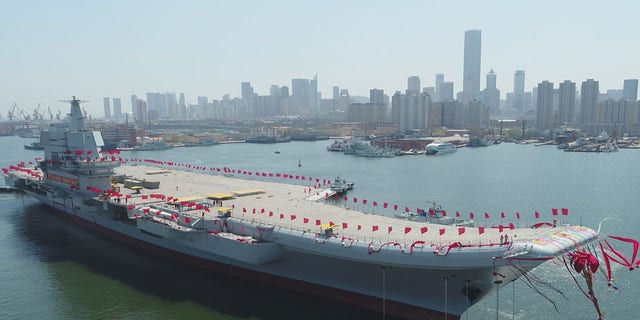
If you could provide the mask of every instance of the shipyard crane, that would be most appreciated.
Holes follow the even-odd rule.
[[[15,118],[17,113],[19,113],[19,108],[18,108],[16,103],[14,102],[10,108],[8,112],[7,116],[10,122]]]
[[[40,111],[40,108],[41,104],[39,101],[36,107],[33,112],[33,119],[34,121],[43,120],[43,115]]]
[[[25,119],[23,120],[30,121],[31,119],[31,115],[30,115],[22,109],[20,109],[20,113],[19,114]]]
[[[59,109],[55,117],[57,121],[61,121],[61,112]]]
[[[51,110],[50,105],[48,108],[47,106],[47,111],[51,122],[52,121],[53,121],[54,116]]]

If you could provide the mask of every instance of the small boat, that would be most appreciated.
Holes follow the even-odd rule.
[[[273,152],[276,154],[280,154],[282,152],[278,151]]]
[[[327,148],[328,151],[341,152],[342,152],[346,151],[349,146],[349,143],[345,140],[341,141],[337,140],[333,140],[335,141],[330,145]]]
[[[35,141],[30,144],[26,145],[24,145],[24,149],[27,150],[44,150],[44,146],[43,146],[39,143],[41,142]]]
[[[350,182],[346,182],[346,180],[341,178],[339,175],[338,177],[336,177],[334,181],[331,183],[330,188],[332,190],[339,194],[342,194],[347,192],[348,191],[353,189],[354,183]]]
[[[451,153],[457,151],[456,147],[453,144],[444,142],[446,143],[431,143],[427,145],[425,149],[427,155],[434,155],[438,154]]]
[[[134,151],[145,151],[160,150],[164,150],[173,148],[172,146],[164,142],[160,141],[153,141],[155,142],[150,142],[143,145],[141,145],[134,147]]]

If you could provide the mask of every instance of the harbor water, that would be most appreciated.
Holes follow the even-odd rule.
[[[332,179],[339,175],[356,186],[349,196],[381,203],[386,202],[412,208],[425,207],[428,201],[435,201],[451,214],[457,211],[466,217],[473,211],[480,225],[509,222],[524,226],[539,221],[551,221],[551,208],[569,208],[569,214],[561,221],[600,229],[601,236],[614,235],[638,238],[640,225],[639,150],[623,150],[613,153],[567,153],[550,146],[503,144],[481,148],[462,148],[454,153],[438,156],[415,155],[392,158],[361,158],[325,151],[330,141],[273,144],[234,144],[140,152],[122,152],[121,157],[150,159],[263,172],[278,172]],[[181,264],[135,250],[93,233],[52,214],[50,209],[29,198],[11,194],[0,195],[0,319],[356,319],[383,319],[382,315],[323,298],[278,289]],[[590,301],[582,295],[563,264],[549,262],[533,271],[530,283],[520,280],[485,298],[466,312],[462,319],[597,319],[596,314]],[[605,278],[599,273],[596,279],[595,291],[607,319],[636,319],[640,311],[636,298],[640,293],[640,273],[614,265],[617,291],[607,287]],[[4,167],[43,156],[41,151],[24,150],[25,139],[17,137],[0,137],[0,144],[5,151],[0,166]],[[378,207],[364,206],[361,200],[356,208],[379,214],[389,214]],[[542,219],[535,220],[534,211],[540,212]],[[630,248],[620,246],[621,251],[630,252]],[[485,220],[485,211],[492,217]]]

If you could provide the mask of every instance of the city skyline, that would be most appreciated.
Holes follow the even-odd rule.
[[[265,3],[244,1],[212,4],[205,2],[114,2],[85,4],[68,1],[54,4],[26,1],[8,4],[1,14],[3,27],[1,33],[7,49],[0,54],[3,64],[3,76],[0,85],[0,110],[4,119],[13,101],[28,112],[38,104],[56,109],[66,106],[58,101],[74,95],[91,101],[84,105],[91,113],[102,115],[102,97],[122,98],[127,102],[130,95],[144,96],[148,92],[186,92],[187,103],[195,103],[198,95],[220,100],[225,93],[240,98],[240,82],[250,82],[256,93],[267,95],[272,84],[292,87],[291,79],[311,79],[318,74],[317,86],[323,98],[331,98],[333,85],[348,89],[351,95],[368,96],[369,89],[378,88],[390,93],[406,89],[407,77],[415,75],[420,77],[422,87],[435,87],[435,74],[443,72],[445,81],[454,83],[454,94],[462,91],[464,34],[468,30],[482,30],[481,91],[486,85],[484,78],[491,68],[495,71],[502,100],[512,87],[514,70],[525,70],[526,76],[525,90],[529,91],[542,81],[558,83],[568,80],[578,83],[590,78],[599,81],[601,90],[622,89],[624,79],[638,79],[637,56],[627,30],[634,30],[633,14],[640,5],[631,1],[617,1],[618,5],[602,6],[589,1],[555,3],[552,13],[545,9],[544,2],[523,1],[516,3],[456,1],[451,3],[427,3],[409,1],[392,4],[359,1],[310,3],[283,1]],[[585,17],[610,17],[610,23],[595,24]],[[398,17],[399,9],[412,7],[402,18]],[[129,103],[124,103],[122,112],[131,112]],[[611,48],[620,48],[619,43],[628,43],[624,50]],[[451,24],[453,15],[461,23]],[[536,19],[544,13],[545,23]]]

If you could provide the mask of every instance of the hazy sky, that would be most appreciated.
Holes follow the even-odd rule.
[[[513,90],[513,71],[519,68],[526,70],[526,91],[544,79],[557,83],[566,79],[580,82],[588,78],[599,80],[601,90],[622,88],[623,79],[640,78],[639,1],[553,1],[549,0],[475,1],[349,1],[345,0],[197,1],[119,1],[56,1],[0,0],[0,111],[5,120],[7,108],[14,102],[31,112],[38,103],[67,112],[67,106],[57,101],[74,95],[90,101],[84,105],[96,116],[102,117],[102,96],[122,97],[123,111],[130,112],[130,94],[142,96],[147,92],[186,92],[188,102],[194,103],[199,95],[219,100],[223,94],[240,95],[240,82],[248,80],[259,94],[268,94],[271,83],[290,86],[291,78],[311,78],[318,73],[318,87],[325,98],[330,98],[332,85],[348,88],[351,94],[368,96],[369,88],[381,88],[388,94],[405,89],[408,76],[419,75],[423,86],[433,86],[435,73],[444,72],[446,81],[455,81],[455,92],[461,91],[464,30],[482,29],[482,87],[489,68],[495,69],[502,96]]]

